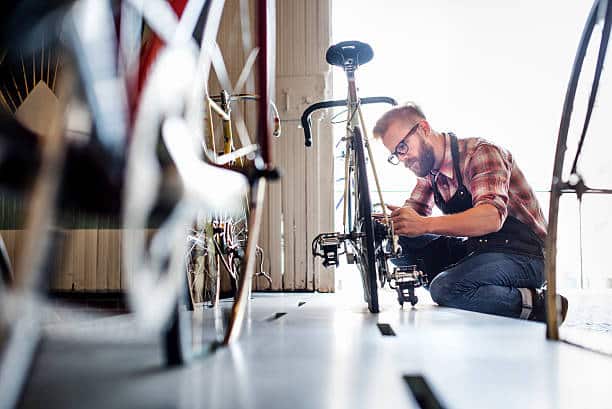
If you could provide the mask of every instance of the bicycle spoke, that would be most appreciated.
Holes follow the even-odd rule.
[[[248,79],[251,74],[252,74],[254,65],[259,51],[258,49],[254,49],[250,51],[250,52],[247,58],[240,75],[234,87],[234,91],[239,91],[245,87]]]

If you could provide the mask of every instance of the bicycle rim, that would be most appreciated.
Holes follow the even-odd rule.
[[[356,192],[356,205],[355,226],[356,232],[364,234],[364,237],[356,241],[355,249],[357,252],[357,263],[362,279],[364,291],[364,298],[368,305],[368,309],[373,313],[378,313],[379,309],[377,285],[376,263],[374,245],[374,234],[371,213],[371,198],[370,198],[365,159],[364,150],[360,129],[355,127],[353,133],[353,142],[357,165],[356,172],[357,187]]]

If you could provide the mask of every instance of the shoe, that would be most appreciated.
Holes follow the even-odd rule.
[[[531,289],[533,300],[532,307],[532,311],[528,319],[533,321],[546,322],[546,299],[547,289]],[[559,313],[559,320],[558,325],[562,324],[566,318],[569,304],[567,298],[559,294],[557,296],[557,305]]]

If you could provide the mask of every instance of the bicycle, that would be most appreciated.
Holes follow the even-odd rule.
[[[12,20],[25,45],[36,47],[28,31],[35,26],[36,32],[57,33],[56,27],[64,27],[63,40],[74,64],[66,68],[65,77],[75,81],[59,81],[59,114],[66,111],[69,99],[74,98],[91,113],[93,131],[87,135],[98,160],[91,164],[76,155],[60,121],[49,124],[48,141],[40,147],[36,145],[36,136],[11,120],[6,125],[3,117],[0,141],[9,148],[2,164],[27,156],[27,176],[32,175],[31,185],[24,186],[31,198],[26,213],[26,238],[17,267],[16,282],[10,289],[0,282],[1,321],[0,328],[0,407],[12,407],[17,399],[41,336],[40,321],[46,275],[49,271],[52,239],[49,232],[57,208],[69,204],[81,209],[117,214],[123,206],[124,262],[133,274],[127,284],[129,305],[140,325],[163,335],[167,364],[182,363],[191,358],[191,346],[187,339],[192,326],[184,320],[182,292],[185,278],[183,264],[186,233],[196,207],[214,210],[233,209],[250,189],[249,238],[245,254],[246,266],[240,277],[238,294],[224,343],[234,342],[239,336],[250,289],[249,282],[255,267],[255,248],[266,181],[279,176],[271,161],[268,104],[258,103],[258,124],[254,164],[242,169],[227,169],[204,161],[201,146],[203,101],[213,53],[210,48],[219,26],[223,0],[189,1],[179,21],[166,1],[149,0],[145,6],[138,0],[126,0],[120,6],[148,23],[166,42],[166,46],[156,59],[140,96],[133,126],[129,125],[126,83],[131,75],[115,58],[127,43],[115,39],[115,26],[110,2],[77,0],[70,3],[43,5],[26,1],[19,4],[25,11]],[[80,166],[98,167],[108,183],[90,196],[79,195],[79,188],[66,192],[62,191],[63,166],[74,161]],[[259,56],[257,63],[260,101],[268,101],[271,93],[267,29],[269,6],[265,0],[257,2]],[[160,203],[164,221],[150,241],[143,234]],[[163,176],[180,180],[184,187],[181,191],[165,190],[160,184]],[[213,195],[202,183],[221,182],[224,188]],[[22,26],[30,4],[42,11]],[[93,19],[105,22],[94,32],[82,32]],[[177,67],[193,77],[172,77]],[[160,162],[157,149],[161,144],[167,154]],[[69,83],[80,85],[80,92],[69,89]],[[199,31],[199,46],[192,35],[193,31]],[[163,100],[157,97],[159,91],[165,92]],[[121,18],[121,25],[127,24],[127,18]],[[35,149],[27,149],[31,141]],[[190,87],[190,78],[197,86]],[[140,35],[139,29],[130,32]]]
[[[381,190],[361,108],[362,105],[378,103],[397,105],[396,101],[389,97],[380,97],[358,98],[355,74],[357,68],[373,59],[373,50],[368,44],[356,41],[345,41],[329,47],[326,53],[326,59],[329,64],[344,69],[348,83],[348,99],[318,102],[308,107],[300,118],[305,135],[305,146],[311,146],[311,116],[316,110],[345,106],[347,110],[345,145],[345,166],[343,204],[343,232],[323,233],[314,238],[312,245],[312,253],[314,257],[322,257],[324,267],[338,265],[339,261],[338,256],[344,254],[349,264],[357,264],[362,278],[365,300],[371,313],[379,313],[378,288],[377,279],[382,287],[387,283],[397,291],[399,304],[403,304],[406,299],[414,305],[419,300],[414,294],[414,289],[426,283],[426,277],[414,267],[397,267],[390,271],[387,263],[388,259],[399,255],[399,250],[391,221],[387,212]],[[374,222],[372,218],[372,208],[366,164],[365,150],[368,155],[383,215],[383,223]],[[343,252],[337,252],[343,246]]]
[[[143,315],[142,320],[158,327],[161,317],[171,316],[171,323],[164,337],[165,352],[168,364],[181,364],[191,359],[191,325],[185,313],[186,300],[183,301],[185,245],[189,227],[201,211],[225,211],[239,216],[243,197],[248,194],[249,202],[248,236],[242,270],[238,279],[236,295],[226,332],[222,343],[226,345],[235,341],[240,333],[250,292],[250,285],[257,261],[257,244],[266,182],[279,176],[271,161],[269,103],[271,92],[270,70],[271,52],[268,23],[272,7],[266,0],[260,0],[255,7],[258,24],[256,48],[249,44],[245,46],[246,61],[243,79],[256,67],[259,101],[257,105],[257,127],[254,138],[249,137],[240,109],[236,109],[235,116],[242,147],[234,152],[217,158],[206,149],[202,149],[204,103],[208,92],[207,77],[213,67],[224,89],[233,94],[234,87],[230,84],[221,51],[215,39],[219,27],[223,1],[210,0],[206,2],[200,52],[189,56],[183,52],[193,48],[190,34],[197,18],[187,13],[190,9],[186,8],[175,29],[159,33],[166,45],[153,63],[143,90],[139,110],[142,115],[136,118],[128,170],[123,221],[129,229],[141,231],[152,211],[160,167],[151,159],[156,157],[155,147],[152,142],[160,124],[162,138],[183,185],[183,192],[172,212],[158,232],[161,240],[152,239],[149,251],[142,232],[124,241],[126,263],[136,267],[140,288],[132,288],[131,301]],[[172,106],[159,101],[160,86],[164,87],[178,81],[175,93],[168,99],[180,102]],[[229,165],[233,160],[248,153],[253,159],[244,167]],[[241,5],[244,29],[249,27],[248,4],[242,0]],[[196,87],[184,82],[184,77],[189,79],[193,68]],[[175,302],[177,295],[181,295],[181,302]],[[250,28],[244,37],[251,38]],[[178,276],[171,271],[184,272]],[[147,182],[143,193],[143,179]],[[191,26],[181,27],[184,22]],[[146,257],[148,250],[152,256]]]
[[[220,295],[222,291],[221,274],[229,276],[232,291],[235,297],[237,291],[240,271],[244,258],[244,252],[248,235],[247,221],[248,217],[248,197],[243,199],[243,209],[238,217],[225,214],[206,215],[198,220],[190,233],[187,257],[187,274],[192,306],[208,301],[210,308],[218,305]],[[236,152],[232,120],[232,104],[244,101],[257,101],[259,97],[253,94],[231,94],[223,89],[220,94],[206,97],[208,108],[208,140],[205,147],[215,162],[220,163],[225,162],[225,156]],[[257,245],[256,256],[259,260],[254,277],[263,277],[271,288],[273,279],[264,270],[264,250]],[[279,137],[281,132],[280,119],[275,103],[270,102],[273,115],[273,137]],[[212,113],[222,121],[222,150],[217,156],[217,138]],[[247,159],[243,156],[233,156],[229,164],[243,167]]]
[[[99,30],[84,35],[82,22],[95,17],[97,21],[112,22],[112,11],[109,4],[102,2],[94,3],[76,2],[72,4],[42,4],[38,2],[24,1],[14,5],[3,24],[2,47],[9,64],[21,57],[20,66],[24,68],[24,54],[29,68],[19,79],[27,94],[31,88],[56,96],[53,113],[44,124],[44,128],[33,131],[15,118],[25,99],[15,80],[14,92],[19,98],[12,98],[3,86],[2,99],[10,104],[5,104],[0,123],[0,140],[7,153],[1,162],[2,168],[9,167],[14,171],[2,178],[2,188],[30,198],[25,207],[25,239],[20,249],[13,283],[6,286],[0,281],[0,408],[10,408],[16,403],[42,336],[41,315],[49,274],[53,272],[53,258],[57,241],[52,229],[58,209],[76,208],[108,214],[118,209],[113,207],[120,191],[121,165],[126,138],[127,121],[123,109],[124,84],[119,73],[116,59],[113,24],[101,24]],[[90,132],[86,135],[70,131],[62,119],[72,108],[86,106],[92,118]],[[96,192],[75,180],[97,174],[100,189]],[[52,68],[45,50],[62,50],[67,63],[58,71],[59,52],[54,56]],[[105,86],[104,98],[94,90],[103,82]],[[38,52],[47,57],[36,62]],[[75,143],[75,136],[81,137],[82,144]],[[97,161],[91,161],[89,155],[96,155]],[[85,190],[89,195],[78,194]]]
[[[563,320],[561,304],[557,291],[556,279],[557,239],[560,201],[562,194],[575,193],[581,210],[583,194],[612,194],[612,188],[593,188],[587,185],[578,169],[583,147],[589,128],[590,121],[596,105],[596,101],[612,28],[612,3],[595,0],[587,17],[576,53],[566,91],[557,139],[553,171],[551,181],[549,205],[548,227],[545,248],[545,272],[547,289],[546,298],[546,338],[553,340],[560,340],[559,327]],[[579,83],[588,50],[596,27],[601,22],[602,30],[597,51],[597,59],[585,115],[582,124],[580,136],[567,180],[564,180],[564,164],[571,121]]]

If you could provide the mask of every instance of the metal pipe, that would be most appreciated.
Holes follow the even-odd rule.
[[[247,304],[249,301],[251,291],[252,279],[257,261],[256,259],[257,245],[263,213],[263,207],[265,199],[266,179],[262,177],[255,181],[251,189],[251,209],[249,221],[249,232],[246,251],[245,254],[246,266],[239,276],[238,285],[238,293],[231,312],[230,320],[223,344],[229,345],[238,339],[243,326]]]

